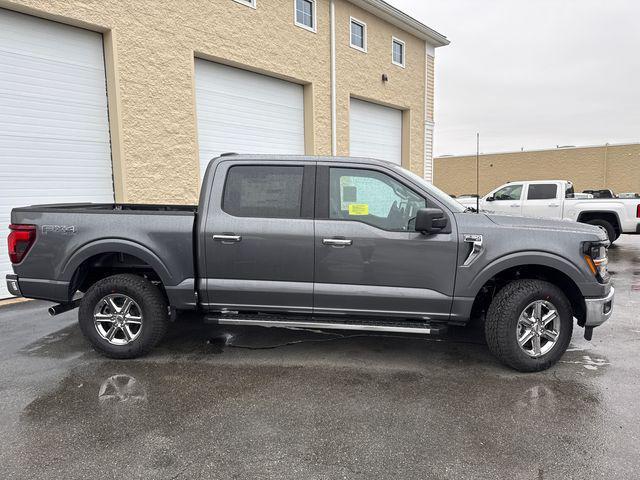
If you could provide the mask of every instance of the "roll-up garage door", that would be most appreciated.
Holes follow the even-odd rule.
[[[303,87],[298,84],[196,58],[195,65],[196,87],[196,97],[201,175],[203,175],[209,161],[222,153],[231,152],[250,154],[304,154],[304,120]]]
[[[356,157],[364,157],[387,160],[400,165],[402,161],[402,111],[400,110],[356,99],[351,99],[350,108],[350,155]]]
[[[97,33],[6,10],[0,8],[0,236],[0,299],[8,296],[4,276],[12,270],[7,255],[6,240],[11,208],[32,204],[70,202],[112,202],[114,198],[102,36]]]

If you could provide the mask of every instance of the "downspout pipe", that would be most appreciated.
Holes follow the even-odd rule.
[[[336,41],[335,18],[335,4],[334,0],[330,0],[330,20],[331,64],[331,114],[331,139],[332,137],[331,152],[332,156],[337,156],[337,125],[336,82]]]

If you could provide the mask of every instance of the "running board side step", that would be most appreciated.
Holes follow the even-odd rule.
[[[281,320],[250,318],[220,317],[210,316],[205,319],[209,322],[224,325],[257,326],[272,328],[292,328],[330,330],[340,330],[361,331],[395,333],[405,333],[431,335],[441,333],[445,330],[446,326],[434,326],[426,324],[419,324],[416,322],[399,322],[395,324],[388,322],[384,324],[377,324],[369,322],[365,323],[349,323],[290,320],[285,319]]]

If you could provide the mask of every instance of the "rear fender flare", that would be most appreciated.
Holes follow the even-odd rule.
[[[171,286],[175,284],[175,280],[166,266],[158,256],[149,249],[137,243],[128,240],[118,239],[103,239],[85,245],[76,251],[65,264],[61,273],[60,278],[70,282],[81,264],[86,260],[96,255],[112,253],[121,253],[134,256],[147,263],[155,272],[165,286]]]

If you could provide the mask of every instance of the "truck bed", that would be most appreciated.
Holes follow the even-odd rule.
[[[187,205],[154,205],[77,203],[70,204],[36,205],[12,209],[11,224],[32,225],[36,226],[36,239],[22,262],[13,266],[19,278],[23,295],[50,299],[62,302],[70,300],[86,272],[99,268],[106,251],[118,252],[118,261],[124,267],[132,262],[149,266],[149,270],[161,280],[169,296],[175,296],[178,305],[195,303],[194,228],[197,215],[197,206]]]

